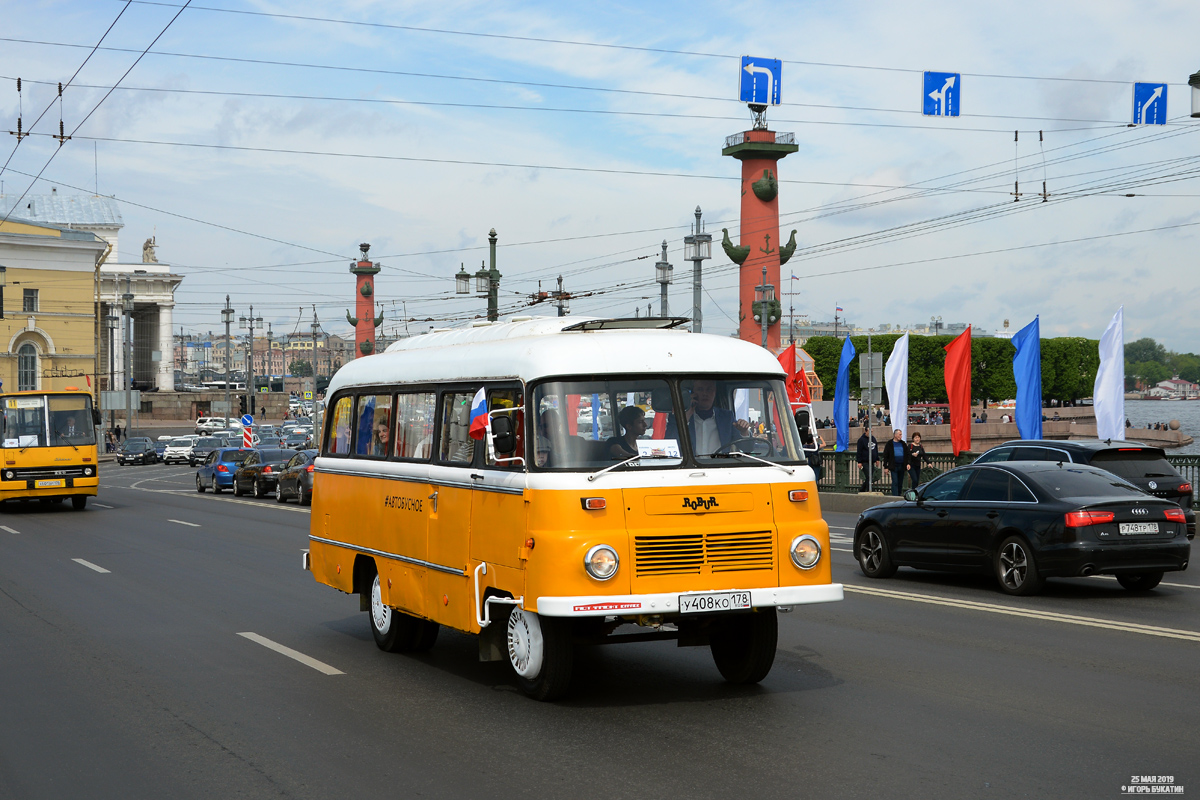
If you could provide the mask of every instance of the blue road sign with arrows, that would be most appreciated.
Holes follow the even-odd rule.
[[[253,417],[248,414],[241,416],[241,422],[243,426],[248,427],[253,425]]]
[[[740,81],[740,100],[749,104],[770,105],[779,105],[781,101],[781,78],[782,64],[780,60],[746,56],[741,58]]]
[[[924,75],[923,90],[923,114],[929,116],[959,117],[960,113],[960,98],[962,85],[961,74],[957,73],[935,72],[925,71]]]
[[[1148,124],[1165,125],[1167,121],[1167,93],[1168,85],[1164,83],[1135,83],[1133,99],[1133,124]]]

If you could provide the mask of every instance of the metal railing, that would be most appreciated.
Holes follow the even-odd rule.
[[[792,145],[796,144],[794,132],[777,132],[775,135],[775,144],[785,144]],[[745,143],[745,132],[740,132],[726,137],[724,146],[727,148]]]
[[[857,463],[855,451],[837,452],[824,450],[821,459],[822,474],[818,482],[818,490],[823,492],[860,493],[865,480],[864,469]],[[978,457],[979,453],[965,452],[956,457],[951,453],[926,453],[926,463],[921,472],[921,483],[927,482],[948,469],[971,463]],[[1193,488],[1193,507],[1200,507],[1200,455],[1167,455],[1167,460]],[[872,489],[887,494],[891,492],[891,474],[877,463],[872,481]],[[906,491],[910,486],[910,479],[906,477],[904,484]]]

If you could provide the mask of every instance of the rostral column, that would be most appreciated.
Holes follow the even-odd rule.
[[[375,303],[374,296],[374,277],[381,269],[378,263],[373,263],[368,259],[369,243],[361,243],[360,247],[361,255],[359,261],[351,263],[350,272],[356,275],[356,317],[347,312],[347,322],[355,328],[355,358],[373,354],[375,346],[375,330],[383,321],[382,311],[377,318],[374,314]],[[315,351],[312,357],[316,358]]]
[[[767,267],[767,283],[775,286],[775,299],[766,311],[775,320],[768,325],[767,347],[777,352],[781,347],[781,298],[780,266],[789,259],[796,246],[794,230],[787,244],[781,243],[779,227],[778,192],[778,161],[799,149],[793,133],[777,133],[766,129],[759,107],[750,106],[756,113],[757,121],[753,129],[727,137],[722,154],[741,160],[741,220],[739,246],[733,245],[725,229],[722,245],[730,260],[739,265],[739,338],[760,345],[762,341],[761,321],[755,319],[760,304],[755,302],[755,285],[761,285],[763,265]]]

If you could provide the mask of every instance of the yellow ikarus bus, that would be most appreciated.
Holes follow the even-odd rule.
[[[0,409],[3,413],[0,437],[4,461],[0,476],[0,506],[12,501],[37,499],[47,502],[59,502],[69,497],[75,510],[84,510],[88,496],[96,496],[98,484],[98,457],[95,422],[91,397],[87,392],[69,388],[61,391],[28,391],[0,394]]]
[[[842,599],[842,586],[831,582],[827,526],[821,517],[813,472],[805,462],[777,360],[765,349],[734,339],[674,330],[682,320],[610,320],[564,317],[519,320],[412,337],[342,368],[331,381],[315,477],[307,567],[318,581],[359,596],[377,644],[387,652],[430,649],[442,625],[479,636],[481,660],[508,660],[524,692],[540,700],[561,697],[570,685],[574,644],[677,639],[679,646],[709,646],[721,676],[734,683],[755,683],[767,676],[776,655],[777,611]]]

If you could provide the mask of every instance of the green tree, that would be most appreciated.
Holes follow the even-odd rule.
[[[292,376],[299,377],[311,377],[313,373],[312,367],[309,361],[305,360],[294,360],[289,366],[289,372]]]
[[[1134,363],[1154,361],[1166,365],[1168,358],[1168,353],[1164,346],[1152,338],[1146,337],[1125,345],[1124,352],[1126,361]]]

